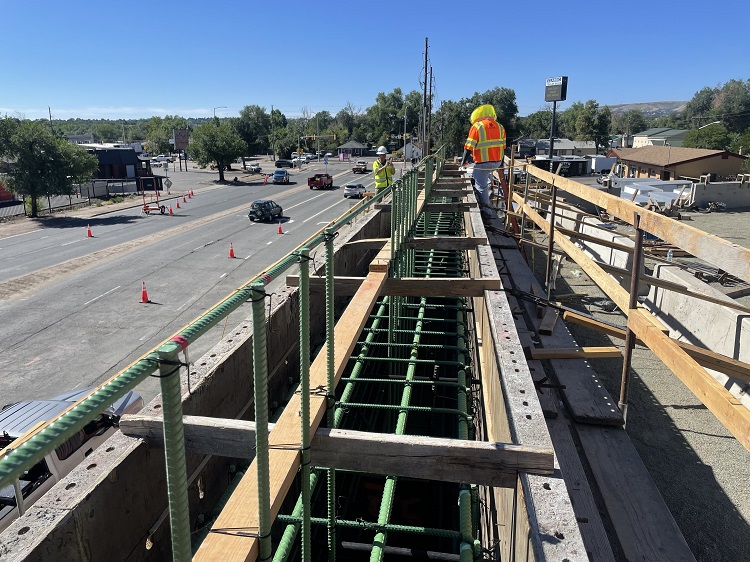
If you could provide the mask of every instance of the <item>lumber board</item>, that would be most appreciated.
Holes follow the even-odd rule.
[[[695,362],[676,342],[660,331],[645,317],[651,313],[639,309],[631,311],[628,320],[628,326],[698,398],[737,439],[750,452],[750,411],[702,367]]]
[[[258,478],[256,465],[254,461],[217,518],[211,530],[194,557],[193,561],[206,561],[221,560],[225,562],[253,560],[257,557],[259,544],[256,535],[259,527],[258,516]],[[299,448],[301,444],[299,419],[300,395],[295,394],[283,411],[269,437],[269,449],[271,516],[275,518],[300,466]],[[371,271],[341,316],[334,329],[334,382],[338,383],[346,367],[349,358],[387,277],[387,271]],[[326,343],[310,367],[310,389],[327,388]],[[326,411],[327,401],[325,393],[313,393],[310,400],[310,436],[313,437]]]
[[[621,350],[614,346],[588,347],[584,346],[579,348],[529,348],[529,358],[537,360],[559,359],[578,358],[614,358],[622,356]]]
[[[403,296],[432,296],[449,297],[482,296],[485,290],[500,290],[501,284],[499,278],[419,278],[391,278],[387,279],[381,290],[380,295]],[[365,277],[334,277],[334,295],[339,296],[353,296],[365,279]],[[310,277],[310,291],[322,291],[325,287],[325,278]],[[286,279],[286,285],[294,287],[299,286],[299,275],[288,275]]]
[[[593,473],[626,560],[659,561],[689,561],[695,559],[674,519],[626,432],[617,428],[595,427],[577,423],[575,427],[584,453]]]
[[[549,183],[554,181],[559,189],[581,197],[631,225],[635,213],[640,215],[640,228],[716,266],[745,281],[750,283],[750,250],[711,234],[641,207],[611,194],[586,186],[568,178],[558,177],[539,168],[529,168],[529,173],[535,177]]]
[[[478,206],[476,202],[460,202],[438,203],[432,202],[430,203],[425,203],[423,210],[425,212],[455,212],[455,213],[467,211]],[[376,203],[374,208],[386,212],[390,212],[391,208],[391,203]]]
[[[540,447],[428,437],[374,433],[346,430],[318,428],[311,444],[311,462],[315,466],[432,480],[469,483],[498,487],[515,488],[518,471],[540,474],[551,474],[554,470],[554,455],[552,450]],[[191,416],[183,416],[186,452],[235,458],[254,459],[256,423],[251,421]],[[150,446],[163,446],[163,418],[153,415],[134,414],[121,417],[120,429],[125,435],[145,438]],[[269,424],[270,432],[276,424]]]
[[[750,383],[750,364],[734,359],[698,346],[677,340],[672,340],[692,358],[702,366],[742,380]],[[619,339],[624,340],[627,332],[623,329],[570,311],[564,311],[563,319]],[[642,340],[636,339],[636,345],[646,346]]]
[[[632,254],[634,250],[634,247],[602,239],[595,236],[568,229],[560,226],[556,226],[556,231],[564,234],[572,239],[578,239],[593,243]],[[611,233],[613,232],[608,230],[607,232]]]

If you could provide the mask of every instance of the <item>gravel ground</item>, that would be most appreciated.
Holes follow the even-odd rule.
[[[750,495],[747,490],[750,479],[750,453],[727,431],[695,396],[646,348],[637,347],[633,356],[627,431],[698,560],[707,562],[748,560],[750,532]],[[586,296],[564,303],[608,322],[625,326],[625,316],[618,312],[609,312],[600,306],[605,296],[574,262],[565,260],[556,288],[556,294],[575,293]],[[750,248],[750,209],[741,211],[704,214],[695,212],[683,213],[686,224]],[[619,395],[622,359],[599,359],[591,361],[615,401]],[[623,348],[623,342],[570,323],[570,331],[581,346],[613,345]],[[546,264],[546,252],[536,249],[534,253],[535,275],[542,281]],[[713,284],[715,288],[727,292],[738,287]],[[746,306],[750,306],[750,296],[735,299]]]

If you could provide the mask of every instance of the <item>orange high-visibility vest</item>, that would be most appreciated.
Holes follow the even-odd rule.
[[[504,127],[490,117],[486,117],[475,122],[470,129],[469,134],[464,146],[465,150],[471,150],[473,158],[475,163],[479,163],[491,161],[502,161],[503,157],[503,152],[506,145],[506,135]]]

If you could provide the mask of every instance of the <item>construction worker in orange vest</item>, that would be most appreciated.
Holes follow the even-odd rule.
[[[492,173],[498,169],[502,182],[503,178],[503,155],[506,144],[506,133],[504,127],[498,123],[496,113],[493,106],[489,104],[479,106],[473,111],[470,118],[472,124],[464,148],[464,154],[462,160],[462,166],[466,166],[470,155],[473,157],[474,163],[473,178],[474,188],[483,218],[489,218],[490,197]]]

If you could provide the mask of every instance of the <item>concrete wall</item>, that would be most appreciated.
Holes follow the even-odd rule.
[[[150,449],[139,439],[128,438],[118,432],[0,535],[0,560],[53,561],[67,560],[160,561],[172,559],[168,518],[163,518],[168,505],[163,449]],[[187,381],[183,373],[183,406],[185,414],[230,418],[252,419],[252,320],[248,317],[217,345],[195,363],[191,371],[191,394],[187,393]],[[296,289],[275,290],[268,325],[269,396],[271,403],[281,403],[297,380],[299,371],[298,294]],[[208,513],[224,492],[230,480],[230,466],[235,459],[187,455],[187,474],[196,476],[189,488],[191,526],[195,527],[198,515]],[[334,244],[337,249],[334,265],[336,275],[364,275],[369,261],[363,252],[343,245],[350,240],[388,236],[390,225],[389,215],[373,212],[354,220],[350,228],[343,229]],[[318,349],[324,338],[324,299],[311,299],[311,349]],[[144,413],[159,414],[162,403],[159,396],[144,409]],[[325,255],[318,249],[314,268],[322,271]]]
[[[735,359],[750,363],[750,316],[735,310],[656,287],[651,288],[646,304],[670,329],[670,337],[709,349]],[[654,276],[686,286],[696,293],[701,293],[731,301],[720,292],[675,266],[667,265],[656,265]],[[750,408],[750,384],[727,376],[721,373],[708,369],[710,373],[747,407]]]
[[[604,230],[597,227],[602,221],[586,214],[568,209],[557,208],[555,214],[555,221],[556,225],[570,230],[574,230],[583,234],[596,237],[604,241],[617,243],[625,246],[634,247],[633,239],[613,231]],[[632,253],[617,249],[593,242],[582,240],[578,242],[586,254],[595,260],[630,271],[632,267]],[[616,275],[610,275],[624,288],[630,290],[630,278]],[[641,283],[639,287],[639,296],[644,296],[648,294],[648,285]],[[645,272],[646,267],[642,266],[641,273]],[[552,219],[549,214],[547,220]]]
[[[698,183],[693,186],[690,202],[695,203],[701,207],[705,207],[710,201],[726,203],[727,208],[733,208],[750,207],[750,175],[744,182],[720,182]]]

